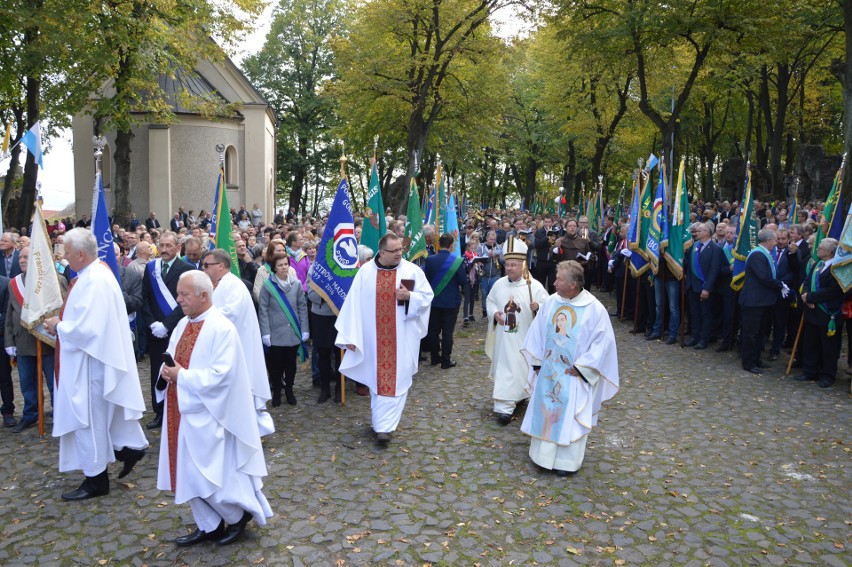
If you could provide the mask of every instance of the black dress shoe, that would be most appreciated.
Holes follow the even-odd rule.
[[[659,340],[661,337],[661,335],[655,333],[647,336],[646,335],[646,340],[650,341]]]
[[[835,381],[833,378],[830,378],[824,377],[819,379],[819,383],[818,384],[820,388],[829,388],[833,386]]]
[[[553,472],[559,477],[568,477],[576,473],[578,471],[569,471],[557,469],[553,469]]]
[[[150,430],[157,429],[162,427],[163,419],[163,415],[158,413],[151,422],[147,424],[146,428]]]
[[[388,432],[381,433],[376,433],[376,439],[377,443],[381,445],[386,445],[390,442],[391,438],[391,434]]]
[[[702,350],[707,348],[707,343],[703,341],[701,341],[693,347],[696,350]]]
[[[31,427],[37,424],[37,420],[26,420],[22,419],[22,420],[10,430],[14,433],[19,433],[30,427]]]
[[[62,499],[68,501],[78,501],[97,497],[107,495],[109,491],[108,488],[104,491],[96,491],[82,486],[77,489],[69,492],[63,493],[61,496]]]
[[[779,353],[775,352],[770,352],[768,359],[770,361],[774,361],[778,359],[779,357]]]
[[[322,391],[317,400],[317,404],[322,404],[331,399],[331,395],[330,390],[328,391]]]
[[[431,359],[430,362],[430,366],[435,366],[441,364],[441,363],[440,359]]]
[[[124,463],[121,471],[118,476],[119,479],[123,478],[129,474],[137,462],[143,458],[146,453],[146,449],[134,449],[125,447],[119,451],[115,451],[116,459]]]
[[[699,344],[699,340],[693,338],[686,342],[685,342],[683,346],[688,348],[689,347],[693,347]]]
[[[512,419],[512,414],[497,413],[496,416],[497,423],[504,426],[509,424]]]
[[[744,369],[748,372],[759,375],[763,373],[762,369],[759,367],[755,367],[750,369]]]
[[[226,528],[223,536],[217,541],[217,545],[227,545],[235,542],[240,537],[249,521],[252,519],[252,515],[248,512],[244,512],[242,518],[235,524],[230,525]]]
[[[197,528],[193,533],[183,536],[177,537],[175,540],[176,545],[182,547],[191,546],[202,542],[221,538],[225,532],[225,524],[223,520],[218,527],[213,532],[205,532]]]
[[[815,381],[818,379],[815,377],[810,377],[805,374],[801,374],[803,375],[795,376],[794,380],[802,382],[809,381]]]
[[[449,369],[454,367],[458,364],[457,363],[456,361],[451,360],[445,363],[441,363],[441,368],[444,369]]]
[[[669,337],[665,342],[665,344],[670,345],[674,344],[677,342],[677,338],[675,337]]]

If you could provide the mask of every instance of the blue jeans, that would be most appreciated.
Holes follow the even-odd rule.
[[[37,356],[18,356],[17,359],[20,384],[22,395],[24,399],[24,405],[22,417],[22,421],[35,422],[38,418],[38,393],[39,383],[37,375]],[[54,354],[42,355],[43,369],[43,375],[47,384],[52,408],[53,404],[54,366]]]
[[[482,294],[482,311],[485,316],[487,313],[487,307],[486,303],[487,297],[491,289],[495,283],[499,280],[500,276],[495,276],[493,277],[484,277],[480,279],[480,286]]]
[[[674,279],[665,281],[665,289],[667,297],[669,309],[669,337],[677,337],[680,323],[680,303],[681,281]],[[656,280],[654,288],[656,303],[656,317],[652,332],[655,335],[662,335],[663,309],[663,287],[660,280]]]

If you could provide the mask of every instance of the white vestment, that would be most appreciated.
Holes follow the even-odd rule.
[[[59,471],[82,470],[86,476],[96,476],[105,470],[108,464],[115,461],[114,451],[123,448],[142,449],[149,446],[139,422],[145,408],[133,347],[131,331],[121,290],[113,272],[102,263],[95,261],[80,271],[73,288],[68,294],[61,321],[56,328],[59,341],[58,354],[60,367],[54,394],[54,413],[53,436],[60,438]]]
[[[602,403],[615,396],[619,387],[618,363],[615,339],[607,309],[591,294],[584,290],[570,301],[554,293],[542,306],[525,339],[522,350],[530,366],[541,366],[537,374],[531,370],[529,376],[532,396],[520,430],[533,437],[529,455],[537,465],[550,469],[576,471],[582,465],[587,437],[592,427],[597,424],[597,416]],[[565,371],[575,366],[583,378],[569,375]]]
[[[274,432],[274,423],[266,408],[266,404],[271,398],[271,394],[258,321],[251,295],[243,281],[230,272],[221,278],[214,290],[212,298],[214,305],[236,326],[248,370],[254,401],[254,406],[257,412],[260,434],[264,436]]]
[[[528,305],[532,302],[542,304],[547,300],[548,294],[540,282],[533,278],[527,279],[521,278],[515,282],[510,281],[508,277],[503,277],[496,282],[489,293],[486,303],[488,320],[488,332],[484,350],[492,362],[488,375],[494,380],[493,392],[494,410],[499,413],[511,414],[514,410],[517,402],[529,398],[529,394],[526,389],[529,370],[528,364],[520,351],[528,330],[534,319],[534,314]],[[501,326],[494,322],[496,312],[505,313],[506,307],[511,300],[520,308],[515,314],[515,329],[509,329],[506,325]]]
[[[395,431],[413,378],[418,369],[420,342],[427,332],[433,291],[421,269],[408,261],[402,259],[396,270],[396,288],[399,288],[403,279],[415,280],[407,307],[397,306],[394,298],[396,337],[396,382],[394,396],[378,395],[382,403],[371,403],[374,430],[379,433]],[[359,268],[336,321],[337,336],[336,345],[344,350],[348,344],[354,345],[356,350],[346,350],[340,368],[342,374],[369,387],[372,394],[379,394],[377,382],[378,375],[377,336],[383,330],[377,329],[376,288],[379,269],[373,260]]]
[[[261,490],[267,471],[257,421],[244,418],[254,411],[250,380],[236,328],[214,305],[195,319],[183,318],[172,333],[167,352],[177,359],[176,348],[188,324],[204,321],[191,353],[188,367],[179,372],[176,383],[171,384],[157,396],[166,400],[161,441],[157,486],[160,490],[173,490],[178,504],[190,501],[195,498],[203,499],[213,510],[232,509],[232,517],[222,517],[229,524],[237,522],[244,511],[251,513],[257,523],[262,526],[273,513]],[[168,389],[176,387],[180,419],[176,447],[176,480],[174,488],[171,482],[169,443],[170,415]],[[202,531],[212,531],[220,522],[210,523],[199,518],[196,513],[196,521]]]

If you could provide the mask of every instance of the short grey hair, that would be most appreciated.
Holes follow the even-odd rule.
[[[828,251],[834,256],[838,247],[838,240],[833,238],[825,238],[820,242],[820,246],[825,246]]]
[[[189,270],[180,275],[179,282],[187,279],[194,288],[194,293],[197,297],[206,292],[212,302],[212,295],[214,290],[212,281],[206,273],[200,270]]]
[[[78,227],[69,231],[64,234],[64,243],[66,247],[70,247],[76,251],[82,251],[90,258],[94,259],[98,258],[98,247],[96,239],[94,235],[89,229]]]
[[[359,264],[363,265],[370,261],[373,258],[374,254],[371,248],[365,245],[358,245],[358,250]]]
[[[216,262],[221,263],[226,267],[230,269],[232,263],[231,258],[229,253],[223,249],[219,248],[215,248],[217,249],[210,250],[203,253],[202,258],[205,260],[212,257]]]
[[[758,233],[758,243],[761,244],[767,242],[776,238],[775,230],[763,228]]]
[[[583,266],[578,262],[574,260],[566,260],[557,264],[557,273],[561,272],[565,273],[569,281],[575,283],[579,288],[583,288],[585,283],[585,274]]]

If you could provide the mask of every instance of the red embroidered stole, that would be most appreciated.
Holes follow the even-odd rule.
[[[181,417],[180,413],[176,386],[170,384],[166,393],[167,401],[166,406],[167,412],[167,427],[170,473],[172,491],[176,491],[177,455],[177,443]],[[189,368],[190,358],[204,321],[188,322],[176,346],[175,362],[185,368]]]
[[[376,319],[377,357],[377,394],[383,396],[395,396],[397,371],[396,366],[397,359],[396,312],[397,308],[396,291],[396,270],[378,270],[376,285]]]
[[[55,386],[58,387],[60,375],[60,360],[61,356],[60,351],[60,340],[57,332],[55,343],[55,350],[54,364]],[[59,314],[60,321],[63,320],[64,310],[70,296],[71,292],[79,277],[74,277],[70,282],[68,286],[67,293]],[[23,307],[23,302],[20,303]]]

